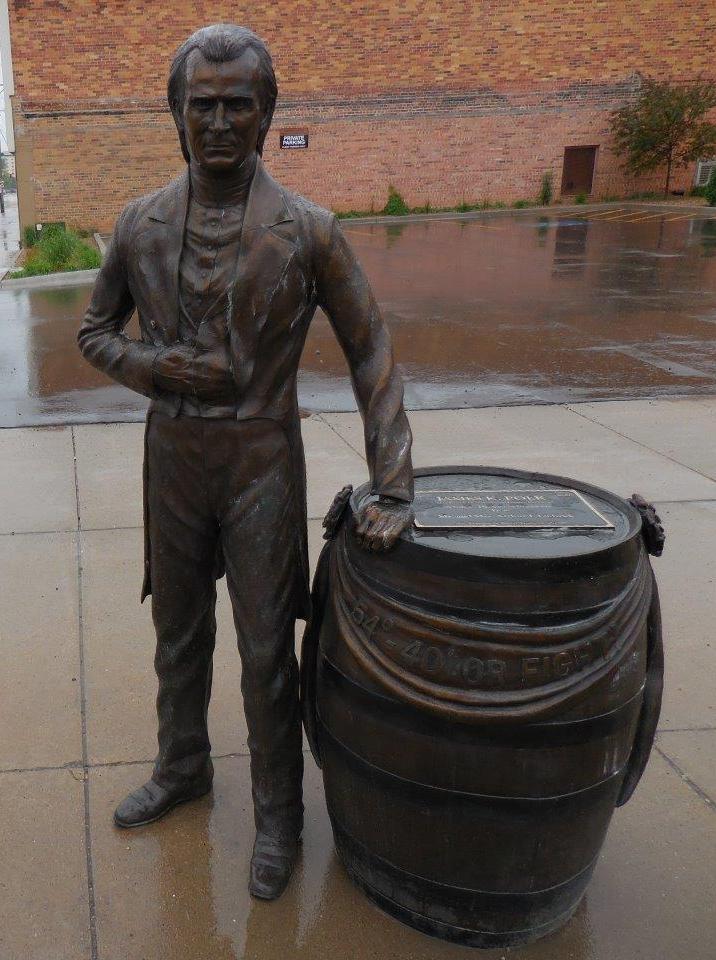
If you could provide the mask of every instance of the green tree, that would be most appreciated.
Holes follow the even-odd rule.
[[[711,173],[707,184],[704,191],[704,195],[709,206],[716,206],[716,168]]]
[[[716,150],[716,125],[705,118],[706,114],[716,107],[716,83],[698,82],[680,85],[645,79],[635,102],[613,112],[611,116],[611,127],[618,152],[624,156],[626,168],[635,175],[666,166],[665,196],[668,196],[672,173],[675,168],[686,166],[699,158],[713,155]]]

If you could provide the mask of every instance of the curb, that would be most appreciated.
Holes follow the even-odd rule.
[[[364,217],[338,218],[341,225],[359,224],[392,225],[448,220],[469,221],[508,215],[515,216],[527,216],[537,214],[557,216],[615,209],[642,209],[646,207],[665,213],[678,211],[685,213],[699,214],[709,219],[716,218],[716,207],[662,202],[629,200],[625,201],[612,201],[604,203],[536,206],[521,208],[508,207],[499,209],[470,211],[465,213],[453,212],[438,212],[430,214],[410,214],[403,216],[387,216],[379,215]],[[9,278],[8,273],[15,268],[11,267],[0,280],[0,289],[32,289],[51,288],[94,283],[100,269],[59,273],[25,278]],[[103,258],[106,252],[106,243],[99,233],[94,233],[94,239]]]
[[[567,205],[535,206],[521,208],[508,207],[496,209],[477,210],[462,213],[458,212],[441,212],[418,214],[409,214],[402,216],[392,216],[378,215],[362,217],[337,218],[341,225],[354,223],[387,224],[391,225],[409,222],[421,222],[445,220],[473,220],[510,215],[551,214],[571,214],[579,212],[614,209],[624,207],[627,203],[611,202],[603,203]]]
[[[510,207],[464,212],[440,212],[399,216],[378,215],[362,217],[337,218],[341,225],[360,224],[393,224],[447,220],[472,220],[509,215],[515,216],[544,215],[560,216],[614,209],[641,209],[645,207],[671,212],[681,212],[705,215],[707,218],[716,217],[716,208],[705,206],[653,201],[624,200],[626,201],[610,201],[602,203],[537,206],[518,208]]]
[[[0,290],[24,289],[54,288],[94,283],[99,272],[99,268],[94,269],[50,274],[33,277],[11,278],[3,279],[0,283]]]

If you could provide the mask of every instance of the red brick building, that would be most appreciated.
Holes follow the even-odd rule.
[[[712,76],[716,17],[714,0],[515,0],[409,0],[369,3],[328,0],[278,0],[274,4],[177,0],[173,3],[131,0],[0,0],[9,16],[12,59],[11,96],[22,224],[55,220],[107,230],[127,199],[160,186],[181,169],[183,163],[165,98],[167,66],[177,45],[198,26],[221,19],[248,25],[266,39],[273,54],[279,83],[279,101],[264,155],[271,170],[283,183],[334,209],[381,209],[392,183],[411,205],[445,205],[536,198],[544,172],[553,171],[556,194],[586,192],[596,199],[650,189],[662,179],[626,179],[610,146],[608,113],[635,93],[640,75],[681,80]],[[279,135],[288,132],[308,133],[308,149],[280,150]],[[680,173],[675,186],[691,183],[691,170]]]

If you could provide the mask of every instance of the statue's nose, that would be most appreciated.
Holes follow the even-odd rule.
[[[227,130],[229,126],[226,116],[226,111],[224,105],[220,102],[217,107],[213,112],[212,116],[211,129],[217,131]]]

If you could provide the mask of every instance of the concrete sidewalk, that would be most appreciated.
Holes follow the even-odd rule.
[[[662,591],[667,663],[665,700],[658,742],[644,781],[627,807],[617,812],[587,898],[566,930],[526,949],[477,952],[432,940],[387,918],[352,887],[335,858],[319,773],[308,756],[306,779],[307,824],[302,862],[287,894],[275,905],[251,901],[245,887],[253,833],[247,751],[239,691],[239,667],[225,585],[220,583],[218,640],[210,721],[217,769],[214,794],[141,831],[119,832],[110,823],[114,803],[149,774],[155,747],[153,636],[149,605],[138,606],[141,571],[141,424],[116,424],[0,431],[0,560],[3,586],[0,608],[4,673],[0,709],[0,842],[0,959],[5,960],[294,960],[444,960],[467,957],[572,960],[713,960],[716,935],[714,888],[716,845],[715,575],[716,571],[716,398],[414,412],[415,464],[490,464],[555,472],[601,485],[627,497],[635,490],[658,503],[668,536],[665,556],[654,562]],[[366,479],[360,424],[356,414],[323,414],[303,421],[308,464],[311,549],[314,562],[320,543],[320,520],[339,487]]]

